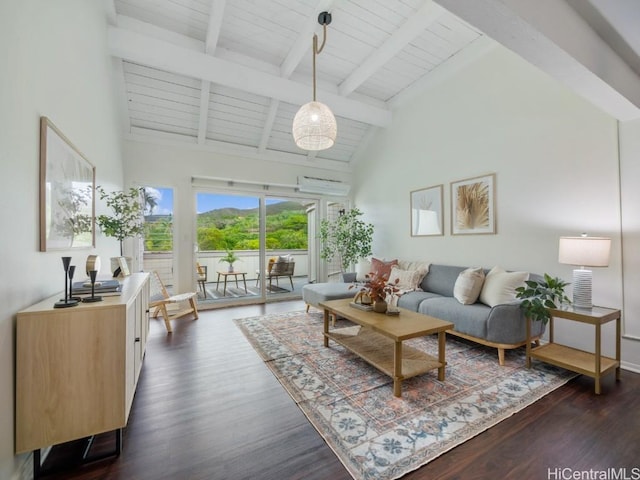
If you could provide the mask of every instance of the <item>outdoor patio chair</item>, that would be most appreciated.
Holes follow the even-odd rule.
[[[163,283],[157,271],[153,271],[151,275],[151,284],[149,304],[150,312],[152,308],[152,318],[157,318],[161,313],[164,320],[167,331],[167,333],[172,333],[171,320],[193,313],[194,319],[199,319],[196,298],[198,292],[191,292],[173,295],[170,295]]]
[[[207,266],[203,266],[196,262],[196,276],[198,284],[202,291],[203,295],[206,300],[207,295],[205,285],[207,281]]]
[[[290,257],[271,257],[269,260],[265,274],[269,282],[268,287],[270,291],[272,288],[272,280],[276,278],[276,286],[280,287],[278,281],[279,277],[289,277],[292,292],[294,288],[292,278],[294,274],[295,266],[295,261]],[[260,273],[258,270],[257,274],[256,285],[258,285],[260,277]]]

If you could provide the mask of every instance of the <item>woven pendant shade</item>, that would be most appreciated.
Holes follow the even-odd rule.
[[[313,101],[302,106],[296,114],[293,121],[292,130],[294,140],[297,146],[305,150],[315,151],[327,149],[334,145],[337,133],[337,126],[335,117],[329,108],[321,102]]]

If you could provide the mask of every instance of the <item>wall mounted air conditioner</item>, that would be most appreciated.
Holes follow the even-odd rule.
[[[325,179],[315,177],[303,176],[298,176],[298,191],[305,193],[310,193],[337,196],[346,196],[349,192],[351,186],[343,182],[337,180]]]

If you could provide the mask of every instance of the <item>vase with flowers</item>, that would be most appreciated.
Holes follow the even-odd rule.
[[[385,313],[387,310],[387,299],[392,298],[399,290],[396,286],[399,279],[398,279],[393,283],[388,283],[388,275],[381,275],[373,272],[365,276],[367,281],[362,285],[353,285],[349,288],[359,288],[357,296],[364,299],[369,299],[372,305],[373,311],[380,313]]]

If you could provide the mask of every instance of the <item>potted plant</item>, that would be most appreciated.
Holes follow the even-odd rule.
[[[144,209],[144,189],[132,187],[127,191],[115,191],[108,193],[100,186],[96,186],[96,190],[99,194],[101,200],[106,200],[106,205],[113,211],[112,215],[97,215],[96,220],[103,234],[107,236],[116,238],[120,243],[120,256],[123,256],[123,243],[124,239],[136,236],[141,236],[144,232],[144,221],[142,216]]]
[[[340,263],[341,272],[345,273],[350,266],[355,264],[359,260],[372,254],[373,225],[365,222],[358,218],[363,214],[358,208],[353,208],[348,211],[340,214],[334,221],[322,220],[320,224],[319,235],[322,245],[320,252],[320,258],[330,262],[336,255]]]
[[[550,314],[549,309],[553,309],[557,308],[556,302],[560,303],[571,303],[568,297],[564,294],[564,288],[569,284],[558,278],[553,278],[545,273],[544,279],[539,281],[529,280],[525,282],[526,286],[516,288],[516,298],[523,299],[521,306],[526,316],[532,320],[537,321],[542,321],[545,325],[550,319]]]
[[[237,261],[239,261],[239,257],[230,249],[226,248],[226,255],[220,258],[218,262],[224,262],[229,264],[228,269],[229,272],[233,272],[234,270],[233,264]]]
[[[394,283],[389,283],[386,275],[379,275],[371,273],[366,276],[366,282],[362,285],[352,285],[348,288],[359,288],[359,292],[356,296],[356,303],[360,297],[362,304],[372,303],[373,310],[380,313],[386,312],[387,308],[387,299],[389,295],[392,298],[399,290],[396,285],[400,279],[396,279]]]

